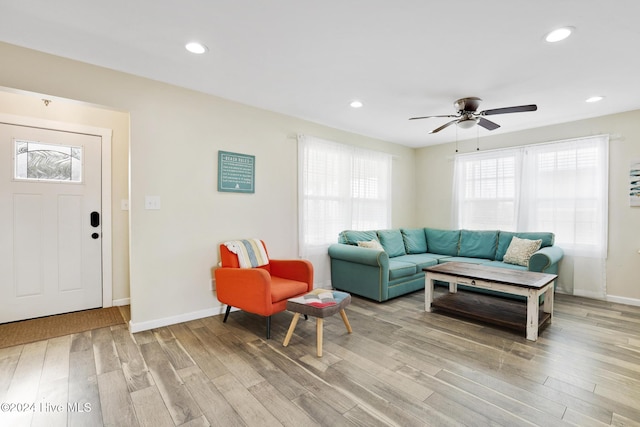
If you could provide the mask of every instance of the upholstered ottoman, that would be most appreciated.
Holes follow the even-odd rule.
[[[317,334],[317,356],[322,358],[323,330],[323,319],[339,312],[349,334],[353,332],[344,309],[351,301],[351,295],[344,292],[321,289],[317,289],[301,297],[294,298],[287,300],[286,309],[295,313],[283,343],[283,346],[287,346],[292,336],[300,316],[303,315],[313,316],[317,318],[316,332]]]

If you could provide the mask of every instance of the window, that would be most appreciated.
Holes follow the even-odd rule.
[[[518,150],[506,150],[501,152],[478,153],[474,155],[457,156],[455,166],[454,193],[458,203],[454,212],[456,224],[464,224],[463,228],[476,229],[497,229],[511,231],[516,230],[516,209],[517,205],[516,190],[519,178],[516,174],[516,165],[520,157]]]
[[[608,137],[601,136],[527,147],[526,146],[523,165],[523,193],[519,217],[519,222],[529,229],[550,230],[555,233],[556,241],[568,254],[606,259],[607,247],[608,205]]]
[[[71,182],[76,183],[82,182],[82,147],[58,145],[15,139],[14,144],[15,154],[14,179],[20,180],[41,181]]]
[[[366,230],[388,228],[391,223],[391,155],[336,143],[308,136],[300,135],[298,139],[299,161],[299,234],[301,255],[306,258],[313,252],[325,254],[328,245],[337,241],[339,232],[348,229]]]
[[[454,210],[455,222],[459,228],[482,229],[499,229],[513,231],[551,231],[555,233],[555,243],[563,248],[567,254],[587,257],[606,258],[607,245],[608,179],[608,136],[596,136],[586,138],[457,156],[455,162],[454,195]]]

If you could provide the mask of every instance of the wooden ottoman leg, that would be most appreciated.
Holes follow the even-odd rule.
[[[322,357],[323,332],[323,318],[318,317],[317,320],[317,355],[318,357]]]
[[[348,332],[348,333],[352,333],[352,329],[348,319],[346,313],[344,309],[342,309],[341,311],[340,309],[340,314]]]
[[[287,347],[294,331],[300,316],[300,313],[295,313],[283,343],[283,346]]]

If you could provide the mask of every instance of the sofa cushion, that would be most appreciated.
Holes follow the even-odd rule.
[[[375,231],[368,231],[348,230],[344,230],[339,235],[339,243],[344,243],[352,245],[357,245],[357,242],[362,241],[379,240]]]
[[[385,251],[389,257],[394,257],[406,254],[405,249],[403,238],[401,233],[399,229],[393,230],[377,230],[378,238]]]
[[[506,252],[514,236],[524,239],[535,240],[539,239],[542,240],[541,244],[541,248],[553,246],[554,242],[554,234],[550,232],[515,232],[499,231],[498,247],[495,259],[497,261],[503,261]]]
[[[476,258],[464,257],[446,257],[438,259],[438,263],[453,262],[459,262],[475,264],[485,264],[492,261],[491,259]]]
[[[389,261],[389,280],[391,280],[407,276],[411,276],[417,272],[417,268],[416,264],[405,262],[398,261],[391,259]]]
[[[401,231],[405,247],[406,253],[409,254],[423,254],[427,252],[427,242],[425,232],[423,228],[413,229],[408,229],[402,228]]]
[[[433,257],[426,254],[408,254],[393,258],[394,261],[406,262],[415,264],[417,268],[417,272],[421,272],[423,268],[431,267],[438,264],[437,259]]]
[[[531,257],[540,247],[542,241],[540,239],[536,240],[522,239],[514,236],[503,258],[504,263],[514,264],[528,267],[529,261]]]
[[[489,230],[484,231],[461,230],[460,237],[460,247],[458,255],[459,257],[480,258],[494,260],[498,244],[498,231],[496,230],[489,231]]]
[[[458,256],[458,250],[460,231],[458,230],[445,230],[429,228],[425,228],[425,231],[428,249],[430,253],[452,256]]]

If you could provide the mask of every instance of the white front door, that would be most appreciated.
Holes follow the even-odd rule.
[[[17,125],[0,123],[0,323],[87,309],[102,307],[101,196],[101,137],[97,136]]]

